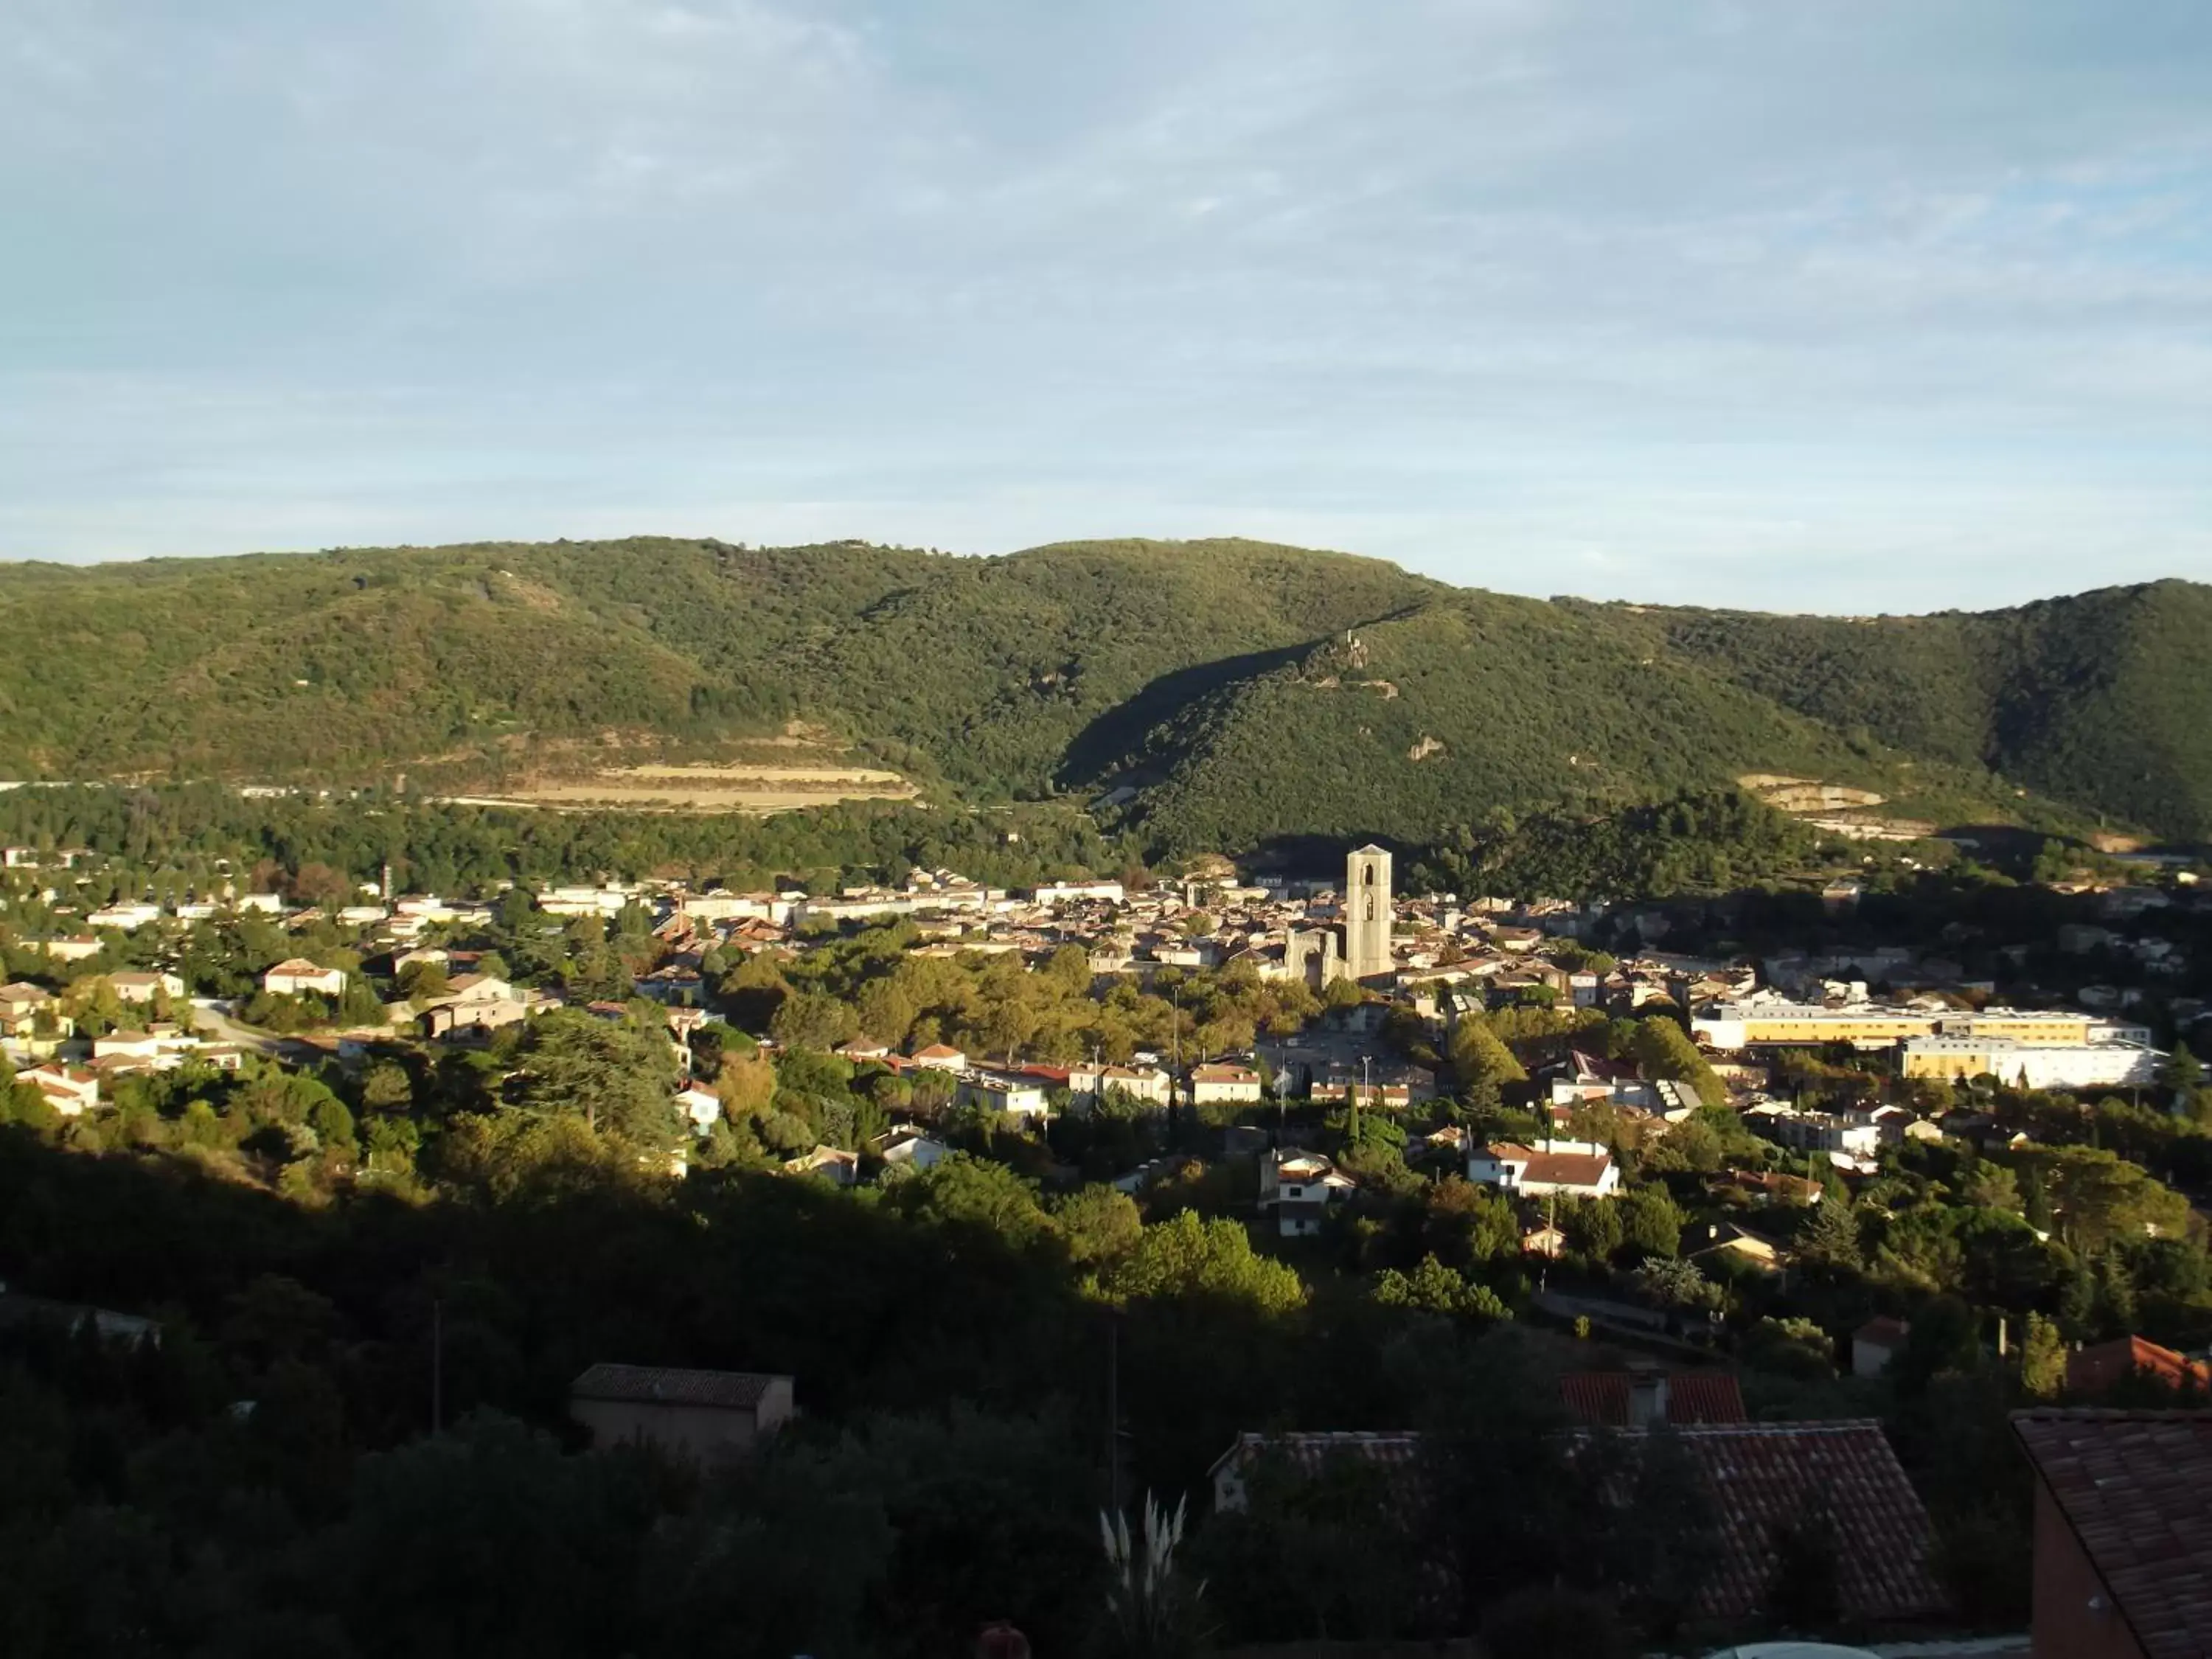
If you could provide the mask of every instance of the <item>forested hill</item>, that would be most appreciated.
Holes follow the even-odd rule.
[[[1535,600],[1450,588],[1379,561],[1239,541],[1071,543],[988,559],[846,543],[783,550],[642,538],[628,541],[369,550],[85,567],[0,566],[0,615],[17,647],[0,668],[0,775],[32,778],[182,777],[343,784],[404,775],[431,787],[482,788],[641,761],[799,756],[894,769],[935,799],[977,801],[1060,793],[1106,800],[1161,847],[1238,846],[1297,833],[1427,835],[1493,814],[1565,802],[1627,803],[1763,771],[1876,790],[1899,812],[2093,814],[2186,838],[2212,829],[2212,690],[2187,657],[2212,617],[2212,589],[2172,581],[1984,614],[1859,622]]]
[[[853,544],[774,550],[642,538],[622,542],[379,550],[84,567],[0,566],[0,620],[21,647],[0,670],[0,770],[16,776],[87,778],[132,773],[328,781],[410,766],[465,778],[470,769],[556,763],[572,744],[603,748],[772,737],[801,719],[894,765],[981,795],[1044,793],[1087,729],[1164,677],[1303,644],[1446,591],[1382,562],[1231,542],[1079,544],[985,560]]]
[[[1733,683],[1865,742],[1868,738],[1935,762],[1985,767],[2037,792],[2172,836],[2198,840],[2212,834],[2212,683],[2200,665],[2212,629],[2212,586],[2173,580],[2093,592],[1991,612],[1846,619],[1685,611],[1651,613],[1672,647],[1724,675]]]

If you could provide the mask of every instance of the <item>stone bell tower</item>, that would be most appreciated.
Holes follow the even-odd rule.
[[[1382,848],[1370,843],[1348,854],[1343,903],[1346,963],[1348,974],[1359,981],[1392,972],[1392,854]]]

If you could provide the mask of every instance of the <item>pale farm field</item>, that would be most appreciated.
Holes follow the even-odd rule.
[[[778,812],[858,799],[914,799],[920,793],[917,787],[897,772],[851,765],[702,764],[649,764],[535,780],[500,793],[449,797],[457,804],[573,810],[613,808],[637,811]]]

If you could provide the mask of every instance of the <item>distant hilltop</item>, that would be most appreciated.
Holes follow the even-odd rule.
[[[274,786],[396,781],[429,792],[584,810],[604,803],[708,811],[775,811],[853,797],[970,803],[1067,797],[1170,848],[1243,849],[1294,836],[1432,837],[1491,817],[1563,804],[1613,807],[1756,777],[1790,781],[1811,800],[1881,802],[1882,820],[1909,826],[1983,822],[2195,841],[2212,830],[2212,684],[2192,662],[2212,629],[2212,589],[2175,580],[1983,613],[1842,619],[1522,598],[1451,587],[1377,560],[1237,540],[1071,542],[987,559],[848,542],[787,549],[641,538],[635,540],[372,550],[77,567],[0,566],[0,604],[17,647],[0,672],[0,776],[26,780],[216,778]]]

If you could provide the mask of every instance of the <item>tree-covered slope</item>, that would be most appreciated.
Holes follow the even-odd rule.
[[[134,773],[341,781],[438,759],[447,769],[505,766],[550,742],[758,736],[797,716],[917,771],[988,795],[1043,792],[1083,731],[1158,679],[1255,652],[1289,647],[1414,603],[1442,589],[1382,562],[1235,542],[1073,544],[987,560],[849,544],[761,550],[702,541],[642,540],[334,551],[325,554],[0,570],[0,625],[24,647],[0,669],[0,770],[14,775],[83,778]]]
[[[2172,580],[2103,590],[1990,612],[1852,620],[1698,611],[1651,612],[1671,642],[1744,687],[1831,726],[1936,760],[1984,766],[2081,809],[2185,838],[2212,836],[2212,684],[2197,665],[2212,629],[2212,587]]]
[[[943,559],[838,629],[780,653],[775,665],[809,709],[837,708],[855,736],[897,744],[957,784],[975,788],[1038,792],[1070,770],[1069,753],[1098,746],[1128,704],[1161,680],[1177,689],[1207,683],[1249,654],[1290,649],[1401,610],[1445,589],[1382,562],[1229,541],[1178,544],[1127,542],[1058,544],[998,559]]]
[[[881,759],[941,794],[970,799],[1103,792],[1173,844],[1239,846],[1283,831],[1428,833],[1499,808],[1644,800],[1765,770],[1893,791],[1940,776],[1945,801],[1995,808],[2020,782],[2066,806],[2179,836],[2212,833],[2212,696],[2192,659],[2212,620],[2212,590],[2172,581],[1984,614],[1852,621],[1530,600],[1449,588],[1378,561],[1238,541],[1069,543],[989,559],[851,543],[761,550],[700,539],[386,549],[88,567],[0,566],[0,624],[17,647],[0,665],[0,776],[185,776],[344,784],[404,774],[446,787],[772,740],[798,720],[811,740]]]
[[[1879,775],[1878,766],[1826,726],[1783,708],[1593,610],[1486,593],[1456,593],[1219,688],[1163,721],[1119,761],[1147,834],[1166,846],[1202,846],[1291,834],[1431,836],[1498,809],[1520,809],[1567,799],[1620,803],[1728,782],[1748,770],[1784,770],[1850,782]]]
[[[14,775],[82,777],[139,772],[347,778],[385,766],[523,734],[586,735],[611,723],[677,731],[690,720],[695,665],[638,629],[600,617],[520,574],[428,556],[272,558],[95,568],[64,580],[0,576],[0,624],[19,645],[0,677],[0,763]]]

